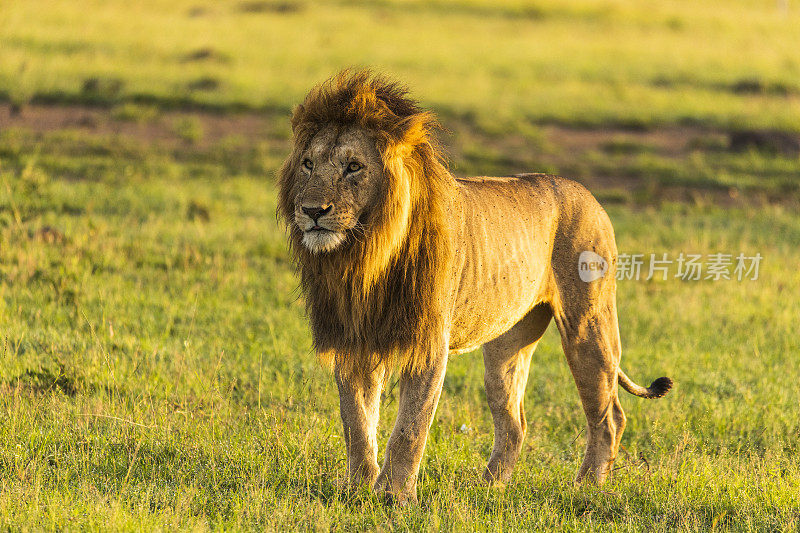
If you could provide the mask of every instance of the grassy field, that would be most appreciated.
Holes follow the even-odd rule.
[[[529,121],[555,120],[571,124],[621,124],[637,126],[670,123],[782,128],[800,131],[800,57],[799,10],[780,11],[775,2],[741,0],[723,5],[711,0],[645,3],[628,0],[551,2],[512,0],[406,0],[305,2],[297,0],[214,1],[204,0],[85,1],[79,4],[66,0],[7,2],[0,11],[0,92],[13,101],[117,102],[131,99],[170,105],[193,103],[219,108],[244,107],[288,109],[314,84],[345,65],[376,65],[414,85],[426,104],[492,122],[500,119],[517,124]]]
[[[774,3],[736,2],[722,10],[711,2],[667,2],[656,7],[629,1],[540,3],[471,1],[289,2],[178,2],[15,2],[0,9],[0,201],[0,526],[10,530],[405,529],[697,531],[800,529],[800,403],[797,322],[800,311],[800,160],[789,142],[800,127],[797,9],[783,15]],[[303,303],[275,214],[274,171],[288,149],[288,109],[311,85],[346,64],[373,64],[408,81],[422,100],[442,114],[453,171],[462,174],[550,170],[578,178],[603,200],[615,225],[621,253],[741,253],[764,256],[756,281],[620,281],[619,299],[624,368],[640,383],[669,374],[676,389],[659,402],[622,396],[629,422],[614,478],[600,489],[570,484],[582,456],[584,418],[554,327],[537,349],[526,394],[528,437],[512,482],[504,492],[486,488],[479,478],[492,445],[492,425],[483,390],[480,352],[453,358],[423,461],[417,507],[391,508],[370,494],[342,491],[345,467],[335,383],[312,354]],[[738,149],[733,132],[762,127],[787,135]],[[396,388],[383,397],[380,444],[387,440],[397,407]]]

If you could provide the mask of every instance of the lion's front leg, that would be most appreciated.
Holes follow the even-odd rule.
[[[343,424],[345,442],[347,450],[347,466],[350,486],[373,486],[379,470],[377,459],[377,430],[379,415],[380,396],[384,378],[384,368],[381,364],[377,369],[367,375],[355,377],[345,377],[336,372],[336,379],[339,391],[340,411]]]
[[[400,377],[399,409],[394,428],[387,445],[384,463],[374,487],[376,491],[386,493],[399,503],[416,501],[416,480],[427,439],[428,433],[441,393],[447,362],[447,350],[446,344],[441,347],[429,366],[418,374],[408,373]]]

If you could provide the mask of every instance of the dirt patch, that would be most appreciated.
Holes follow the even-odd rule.
[[[794,189],[770,189],[768,176],[762,190],[742,191],[711,179],[687,185],[669,174],[686,168],[686,161],[698,154],[725,154],[745,150],[762,150],[765,141],[775,144],[775,136],[751,136],[739,143],[734,132],[696,126],[668,126],[646,130],[633,130],[621,127],[583,128],[551,124],[530,126],[533,133],[485,132],[468,118],[444,115],[445,128],[450,133],[440,136],[457,175],[493,174],[506,175],[532,171],[559,173],[583,183],[606,203],[649,204],[670,201],[731,206],[771,203],[797,203],[800,192]],[[72,105],[29,105],[19,110],[8,104],[0,104],[0,131],[16,128],[42,135],[59,131],[74,131],[98,137],[113,136],[171,150],[176,157],[190,158],[200,150],[210,150],[232,140],[239,147],[266,146],[276,159],[282,159],[290,148],[290,132],[288,111],[230,112],[164,110],[151,106],[128,103],[113,108]],[[626,162],[649,157],[663,166],[671,162],[676,170],[661,168],[651,176],[646,168],[625,168]],[[788,141],[782,136],[778,155],[785,156]]]
[[[196,142],[199,147],[210,147],[228,138],[236,136],[256,142],[260,139],[288,138],[288,117],[274,113],[233,113],[221,114],[206,112],[168,111],[153,110],[145,105],[140,107],[129,105],[108,109],[99,107],[79,106],[29,105],[15,112],[9,104],[0,104],[0,131],[17,128],[40,134],[44,134],[62,130],[73,130],[100,136],[109,135],[128,137],[145,143],[182,145],[186,140],[177,126],[189,119],[197,124],[201,132]],[[137,108],[144,117],[140,119],[136,116]],[[125,114],[124,118],[117,117]]]
[[[585,129],[572,128],[560,126],[545,126],[544,130],[551,141],[571,152],[593,150],[607,151],[613,150],[615,146],[622,147],[626,145],[630,146],[633,152],[637,146],[642,151],[652,151],[666,156],[677,157],[682,157],[695,148],[700,140],[721,145],[725,142],[726,134],[719,130],[694,127],[663,127],[651,130],[639,131],[634,132],[629,129],[619,128]]]

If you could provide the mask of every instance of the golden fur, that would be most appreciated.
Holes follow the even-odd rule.
[[[441,336],[443,325],[444,286],[440,281],[450,263],[452,244],[444,224],[444,204],[456,182],[442,163],[430,134],[437,124],[433,115],[420,109],[401,86],[363,72],[345,72],[312,90],[293,114],[294,149],[279,172],[279,213],[289,228],[291,252],[300,268],[302,284],[311,321],[315,349],[323,357],[331,358],[340,372],[356,379],[364,372],[389,359],[395,359],[402,368],[416,372],[427,364],[430,343]],[[357,126],[375,132],[387,179],[379,205],[374,207],[369,232],[363,240],[351,234],[345,247],[324,255],[312,254],[302,243],[302,232],[292,224],[296,192],[294,180],[303,150],[322,129],[331,123],[342,129]]]
[[[562,178],[535,173],[503,178],[454,179],[444,166],[431,136],[437,121],[415,103],[401,86],[365,72],[343,73],[313,89],[293,114],[294,147],[280,171],[279,214],[288,227],[291,252],[299,268],[316,351],[333,364],[337,381],[351,483],[367,483],[402,500],[414,499],[416,479],[428,432],[442,388],[448,357],[483,346],[486,394],[495,425],[495,443],[484,476],[491,484],[508,480],[521,449],[526,427],[523,399],[532,353],[552,319],[557,324],[587,419],[586,453],[576,479],[602,482],[610,472],[626,422],[617,393],[619,386],[640,397],[660,398],[672,387],[669,378],[660,378],[647,388],[634,384],[620,368],[621,346],[616,312],[616,243],[609,216],[583,186]],[[377,462],[377,426],[381,392],[392,363],[401,366],[398,415],[380,471]],[[597,278],[585,281],[579,275],[580,257],[588,252],[607,266]]]

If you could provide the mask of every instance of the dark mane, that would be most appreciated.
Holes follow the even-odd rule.
[[[303,103],[296,108],[292,118],[294,141],[293,151],[280,170],[278,213],[288,228],[291,252],[300,272],[316,350],[325,359],[334,362],[339,372],[357,378],[380,363],[395,361],[408,371],[415,371],[425,367],[434,344],[442,341],[452,254],[452,245],[445,215],[456,182],[445,167],[430,132],[438,127],[435,117],[409,98],[405,87],[365,71],[351,72],[345,71],[311,90]],[[359,240],[350,235],[345,245],[329,253],[318,255],[310,253],[301,243],[302,233],[294,223],[295,178],[302,154],[316,134],[328,125],[361,127],[375,133],[384,166],[386,179],[378,205],[373,206],[368,234]]]

